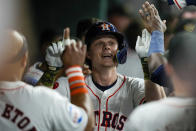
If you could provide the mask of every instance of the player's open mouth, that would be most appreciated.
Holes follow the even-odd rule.
[[[106,54],[102,55],[102,58],[113,58],[113,55],[111,54]]]

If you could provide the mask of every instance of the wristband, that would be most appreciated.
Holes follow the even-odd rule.
[[[151,36],[151,40],[148,54],[148,58],[151,54],[155,53],[159,53],[164,54],[164,34],[161,32],[157,30],[155,31],[153,31]]]
[[[69,86],[70,86],[71,96],[82,93],[88,93],[88,90],[85,88],[86,86],[84,79],[84,74],[83,76],[82,70],[80,66],[72,66],[68,68],[65,73],[66,73],[66,74],[68,78]]]

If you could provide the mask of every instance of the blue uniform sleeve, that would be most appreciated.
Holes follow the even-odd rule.
[[[159,66],[151,75],[151,81],[160,85],[164,87],[166,94],[167,95],[169,95],[173,90],[173,88],[169,78],[166,73],[163,65]]]

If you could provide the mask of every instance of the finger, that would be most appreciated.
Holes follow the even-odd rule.
[[[64,36],[63,34],[64,39],[70,39],[70,28],[65,28],[64,31]]]
[[[76,44],[72,43],[70,44],[71,50],[71,51],[75,52],[78,51],[77,46],[76,48]]]
[[[151,15],[149,16],[153,18],[155,15],[154,11],[153,10],[153,9],[149,3],[150,2],[145,2],[145,5],[144,3],[146,10],[146,14],[147,14]],[[147,18],[149,21],[148,15]]]
[[[158,11],[155,7],[153,3],[152,6],[152,7],[156,16],[160,15],[159,14]]]
[[[152,3],[151,5],[148,5],[148,10],[150,13],[151,18],[155,17],[155,13],[152,7]]]
[[[145,14],[149,13],[148,12],[147,8],[146,3],[142,5],[144,13]]]
[[[63,44],[60,40],[57,45],[58,49],[59,52],[57,53],[61,54],[62,54],[62,53],[64,50]]]
[[[64,51],[64,55],[65,53],[66,52],[71,52],[71,46],[69,45],[67,45]]]
[[[78,49],[81,49],[82,47],[82,43],[79,39],[79,41],[77,41],[77,45]]]
[[[58,50],[57,45],[56,43],[52,43],[53,48],[54,50],[54,54],[58,54]]]
[[[71,39],[70,42],[75,44],[76,42],[76,40],[75,39]]]
[[[140,9],[139,12],[140,15],[145,22],[146,20],[146,18],[142,9]]]
[[[55,53],[53,47],[51,46],[49,46],[47,50],[48,50],[49,53],[54,54]]]
[[[86,55],[87,46],[84,44],[82,46],[82,52],[86,54],[84,55]]]
[[[141,43],[141,39],[140,36],[137,36],[136,47],[135,47],[137,51],[137,47],[142,45],[139,43]]]
[[[150,19],[151,14],[150,13],[145,3],[143,6],[143,8],[144,16],[146,21],[149,21]]]
[[[166,20],[163,20],[163,23],[166,24]]]
[[[85,64],[83,66],[84,69],[89,69],[89,65]]]
[[[79,41],[77,41],[76,46],[78,50],[82,50],[81,49]]]

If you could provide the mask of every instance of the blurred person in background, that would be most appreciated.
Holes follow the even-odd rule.
[[[174,91],[175,97],[166,98],[166,99],[158,101],[143,105],[137,108],[130,116],[127,122],[125,127],[127,131],[131,130],[138,131],[144,130],[155,131],[159,130],[160,131],[166,131],[164,130],[173,131],[195,131],[196,129],[196,89],[195,87],[196,83],[195,79],[196,75],[196,58],[195,60],[196,52],[196,34],[192,32],[182,32],[175,35],[170,42],[169,47],[169,52],[167,57],[168,63],[165,65],[167,73],[171,79],[174,87]],[[141,124],[139,124],[142,123],[142,127]]]
[[[65,97],[63,97],[59,94],[50,89],[43,87],[38,87],[34,88],[26,83],[21,81],[27,64],[28,58],[28,44],[24,36],[14,30],[7,30],[1,34],[0,38],[4,40],[1,47],[2,51],[1,59],[0,72],[0,111],[1,116],[0,119],[0,124],[1,130],[10,131],[17,130],[15,131],[24,130],[39,131],[46,130],[50,131],[55,130],[67,131],[74,130],[82,130],[91,131],[93,128],[94,120],[91,103],[89,97],[88,91],[85,87],[84,76],[81,67],[84,63],[86,55],[86,46],[76,47],[74,49],[72,45],[68,46],[66,50],[62,55],[63,63],[67,65],[64,69],[67,75],[70,79],[74,79],[76,76],[81,78],[80,82],[71,81],[78,84],[72,89],[70,82],[71,94],[71,102]],[[73,69],[81,73],[79,74],[75,74],[69,71]],[[69,59],[71,57],[75,60]],[[75,68],[77,65],[77,69]]]
[[[124,33],[125,31],[128,27],[131,22],[130,13],[121,5],[116,5],[111,7],[110,7],[108,11],[108,21],[113,24],[115,25],[115,26],[118,30],[120,32]]]
[[[131,16],[131,12],[130,14],[123,5],[114,6],[109,8],[108,13],[108,21],[115,25],[119,32],[123,33],[127,42],[126,46],[127,46],[128,51],[127,52],[127,59],[126,63],[122,65],[118,65],[117,70],[120,73],[127,76],[139,78],[144,78],[141,62],[136,52],[135,51],[135,45],[137,37],[140,33],[141,26],[139,22],[134,18]],[[130,67],[131,64],[131,69]]]
[[[49,46],[50,44],[59,40],[60,38],[60,37],[56,31],[52,29],[47,29],[45,30],[44,30],[40,36],[40,40],[39,49],[40,54],[39,61],[34,64],[33,65],[29,67],[28,71],[25,73],[24,78],[23,80],[29,84],[33,85],[35,86],[43,74],[43,72],[45,72],[46,71],[48,67],[47,62],[45,59],[46,55],[46,50]]]
[[[98,22],[101,22],[103,20],[96,18],[86,18],[88,19],[84,19],[80,20],[77,24],[76,31],[76,37],[80,39],[80,41],[81,39],[84,44],[85,41],[85,36],[88,31],[89,28],[94,24]]]

